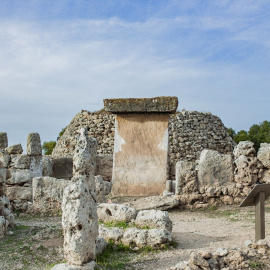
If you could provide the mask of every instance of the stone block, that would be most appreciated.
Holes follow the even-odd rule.
[[[169,114],[119,114],[116,118],[115,131],[113,175],[113,181],[112,194],[115,196],[149,196],[162,194],[165,188],[167,177],[168,147],[168,130]]]
[[[52,176],[52,166],[51,159],[49,157],[43,156],[42,157],[42,176]],[[72,169],[72,164],[71,167]]]
[[[10,178],[7,178],[6,183],[9,184],[17,184],[32,183],[32,180],[34,176],[31,170],[27,169],[21,170],[23,169],[15,169],[13,168],[9,170],[10,174]]]
[[[106,156],[98,155],[96,161],[96,171],[95,175],[101,175],[104,181],[111,181],[112,177],[113,163],[113,156]]]
[[[212,186],[219,187],[223,186],[228,185],[232,182],[233,178],[233,161],[231,155],[220,154],[216,151],[212,150],[203,150],[201,153],[198,168],[198,180],[199,188],[202,186]]]
[[[7,170],[5,168],[1,168],[0,166],[0,183],[5,183],[6,181]]]
[[[59,158],[57,159],[51,159],[52,169],[52,177],[60,179],[71,179],[73,175],[73,159],[71,158]]]
[[[42,156],[34,155],[32,157],[31,155],[30,168],[30,169],[33,175],[33,177],[41,177],[42,175]]]
[[[269,170],[270,168],[270,143],[261,143],[258,152],[257,156],[258,160],[260,160],[264,167],[268,168]]]
[[[42,148],[41,144],[40,135],[37,133],[31,133],[28,135],[27,142],[27,154],[33,156],[42,155]]]
[[[124,234],[124,230],[122,228],[114,227],[105,227],[102,225],[100,225],[99,228],[99,237],[100,237],[104,238],[107,242],[112,241],[116,244],[122,243],[121,242],[121,240]]]
[[[13,201],[16,200],[20,200],[31,201],[32,199],[32,189],[31,187],[15,186],[8,186],[6,192],[6,194],[9,200]]]
[[[12,154],[21,154],[23,153],[23,149],[21,144],[15,144],[17,145],[13,145],[6,148],[5,149],[6,152],[11,155]]]
[[[16,155],[11,155],[11,161],[10,166],[18,169],[29,169],[30,167],[30,163],[31,159],[30,156],[22,154],[18,154]]]
[[[162,96],[164,97],[146,98],[138,98],[116,99],[104,99],[103,101],[104,103],[104,107],[106,111],[116,113],[131,113],[129,112],[136,113],[144,113],[146,112],[151,113],[155,112],[155,113],[159,112],[166,113],[174,113],[176,110],[178,106],[178,101],[177,97],[176,97]]]
[[[64,189],[71,183],[70,180],[58,179],[50,177],[37,177],[33,179],[32,187],[33,185],[33,202],[34,210],[37,212],[42,212],[44,213],[49,212],[53,212],[61,210]]]
[[[8,147],[8,140],[7,133],[5,132],[0,132],[0,150],[2,149],[6,149],[4,148]]]
[[[5,167],[6,169],[9,165],[10,159],[10,155],[9,155],[3,151],[0,151],[0,167]]]

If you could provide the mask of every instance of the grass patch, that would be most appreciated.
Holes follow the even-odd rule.
[[[104,227],[116,227],[126,229],[131,227],[135,227],[132,225],[131,225],[124,221],[113,221],[107,222],[99,221],[99,225],[100,224],[104,225]]]
[[[253,261],[255,262],[250,261],[249,263],[249,267],[253,269],[264,269],[263,266],[264,268],[264,264],[261,262],[257,262]]]

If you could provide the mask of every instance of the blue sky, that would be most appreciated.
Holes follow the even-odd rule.
[[[31,132],[39,132],[43,141],[55,140],[60,130],[68,124],[76,113],[83,109],[94,111],[102,108],[104,98],[131,97],[178,96],[180,109],[210,112],[220,117],[225,125],[238,131],[242,129],[248,130],[251,125],[269,119],[270,111],[270,96],[269,92],[270,80],[270,1],[236,1],[164,1],[87,1],[83,0],[63,1],[47,1],[1,0],[0,5],[0,131],[8,132],[9,144],[22,143],[25,149],[27,134]]]

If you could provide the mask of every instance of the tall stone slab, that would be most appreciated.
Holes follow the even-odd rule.
[[[7,133],[5,132],[0,132],[0,149],[4,149],[3,150],[7,147],[8,147],[8,140]]]
[[[177,97],[158,97],[149,99],[120,99],[104,100],[105,110],[116,113],[114,150],[112,183],[113,181],[112,194],[122,196],[145,196],[162,194],[165,188],[167,176],[168,152],[169,148],[168,135],[169,113],[175,112],[178,102]]]

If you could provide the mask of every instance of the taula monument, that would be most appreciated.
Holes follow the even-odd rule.
[[[157,97],[151,98],[109,99],[104,99],[104,107],[106,111],[116,114],[115,123],[114,149],[113,158],[113,169],[112,180],[113,184],[112,195],[136,196],[161,195],[165,188],[167,177],[169,142],[168,130],[170,113],[175,113],[178,105],[178,101],[177,97]]]

